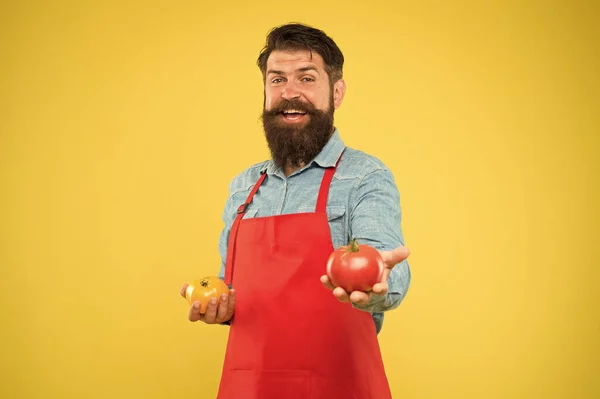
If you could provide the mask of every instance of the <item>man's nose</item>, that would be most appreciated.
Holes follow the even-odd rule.
[[[300,97],[300,93],[295,84],[290,82],[287,82],[282,92],[282,98],[289,100],[298,98]]]

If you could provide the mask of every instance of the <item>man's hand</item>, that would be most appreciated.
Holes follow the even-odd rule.
[[[218,301],[213,297],[206,308],[207,309],[202,309],[200,303],[197,301],[191,305],[188,315],[188,319],[192,322],[200,321],[209,324],[218,324],[226,322],[232,319],[234,311],[236,293],[234,289],[230,289],[229,294],[222,294]],[[185,294],[188,284],[184,284],[180,292],[181,296],[185,298]]]
[[[390,251],[379,251],[384,261],[384,269],[381,281],[373,286],[372,291],[368,292],[354,291],[351,293],[346,292],[343,288],[334,286],[330,281],[327,275],[323,275],[320,279],[325,287],[333,291],[334,296],[341,302],[346,303],[351,301],[352,302],[359,305],[366,305],[370,300],[373,295],[383,296],[387,294],[388,290],[387,280],[392,269],[399,263],[408,258],[410,252],[408,248],[402,246]]]

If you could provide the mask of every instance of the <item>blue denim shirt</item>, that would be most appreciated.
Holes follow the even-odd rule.
[[[244,202],[260,176],[260,172],[266,170],[267,178],[247,209],[244,218],[261,217],[303,212],[314,212],[320,186],[326,167],[334,166],[340,154],[344,152],[331,183],[327,205],[327,212],[333,246],[337,248],[347,244],[354,237],[362,244],[367,244],[379,250],[391,250],[404,244],[401,228],[400,196],[391,171],[375,157],[345,146],[336,128],[327,144],[314,160],[288,177],[271,160],[252,165],[232,180],[223,215],[224,228],[220,236],[219,247],[222,263],[219,277],[224,278],[229,234],[239,206]],[[398,307],[405,296],[409,287],[411,276],[408,262],[404,261],[393,268],[388,279],[389,291],[386,296],[373,296],[367,305],[352,304],[356,308],[372,313],[378,334],[383,324],[384,312]]]

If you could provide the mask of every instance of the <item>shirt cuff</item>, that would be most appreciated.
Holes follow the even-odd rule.
[[[393,309],[399,304],[402,299],[402,295],[395,293],[389,293],[386,295],[377,295],[373,294],[367,304],[361,305],[352,302],[352,307],[371,313],[378,313]]]

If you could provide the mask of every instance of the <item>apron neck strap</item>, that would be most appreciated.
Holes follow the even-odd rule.
[[[226,260],[224,281],[230,288],[232,284],[234,263],[234,257],[237,240],[237,234],[239,229],[239,225],[242,218],[251,202],[253,197],[267,176],[266,170],[261,172],[261,176],[247,198],[246,202],[238,207],[237,214],[231,227]]]

